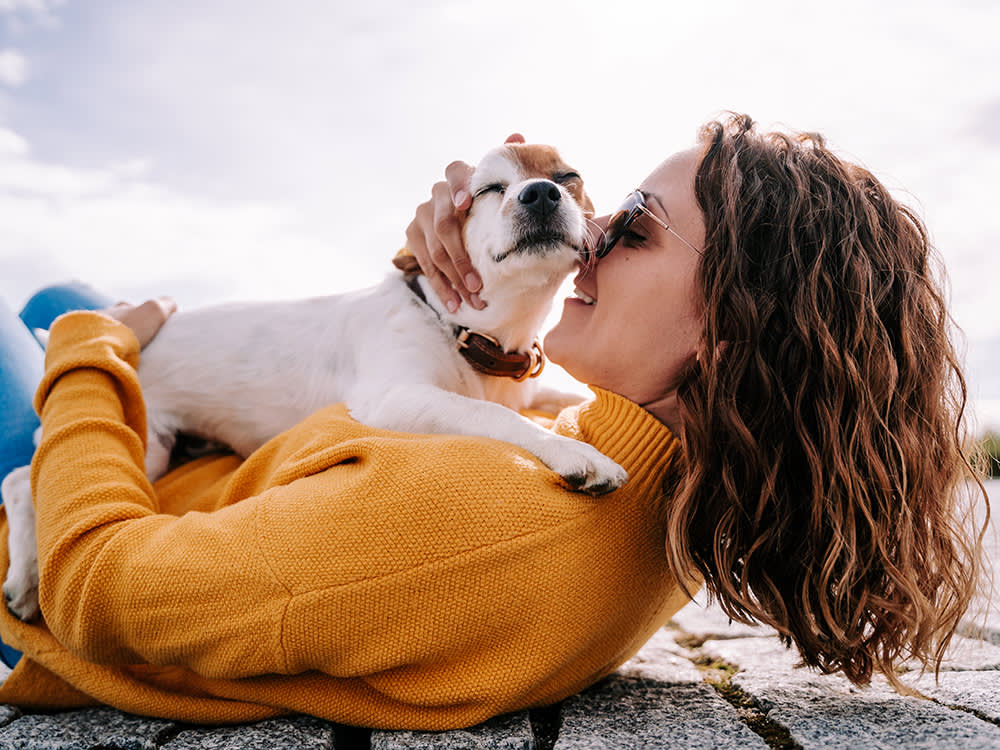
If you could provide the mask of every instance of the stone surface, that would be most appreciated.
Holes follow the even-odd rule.
[[[616,675],[581,693],[566,700],[563,705],[563,722],[553,750],[590,750],[622,748],[767,748],[766,744],[744,724],[733,707],[717,695],[713,688],[704,683],[666,684],[654,680]]]
[[[702,681],[702,674],[696,669],[691,660],[682,655],[675,642],[673,633],[664,629],[656,633],[633,658],[624,664],[617,672],[624,676],[639,677],[664,683],[696,683]]]
[[[951,642],[940,667],[941,671],[996,670],[1000,670],[1000,646],[987,641],[959,636],[954,636]],[[914,671],[919,671],[919,663],[910,665]]]
[[[21,716],[22,712],[15,707],[7,705],[0,705],[0,729]]]
[[[936,682],[933,675],[925,675],[919,679],[910,679],[908,675],[902,678],[907,685],[914,687],[926,696],[947,706],[957,707],[975,714],[1000,725],[1000,672],[992,671],[969,671],[965,672],[942,672]]]
[[[160,747],[161,738],[176,725],[169,722],[124,714],[111,709],[89,709],[62,714],[40,715],[26,715],[16,719],[0,730],[0,750],[91,750],[96,747],[105,750],[155,750]]]
[[[654,636],[635,657],[620,668],[617,673],[580,694],[567,699],[562,706],[562,721],[554,750],[579,750],[595,748],[659,748],[664,747],[703,748],[765,748],[765,743],[743,723],[735,709],[703,681],[702,673],[688,660],[675,653],[674,634],[665,629]]]
[[[528,713],[522,712],[499,717],[472,728],[442,732],[419,732],[409,731],[387,732],[372,732],[371,750],[532,750],[535,746]]]
[[[289,749],[300,750],[335,750],[334,727],[330,723],[309,717],[293,717],[295,718],[268,720],[255,724],[208,728],[192,728],[181,731],[161,746],[163,750],[279,750]]]
[[[671,619],[671,623],[685,633],[703,640],[709,638],[736,638],[777,635],[773,628],[762,625],[748,625],[731,621],[721,608],[715,604],[709,605],[707,595],[703,587],[692,601],[676,613]]]
[[[942,703],[897,695],[883,678],[874,679],[871,688],[858,688],[839,675],[822,675],[813,670],[795,667],[797,656],[774,639],[749,638],[736,640],[707,641],[703,647],[704,654],[739,668],[731,679],[732,684],[755,701],[768,719],[788,730],[792,738],[805,748],[883,748],[1000,747],[1000,727],[979,717],[993,718],[998,710],[996,696],[1000,695],[1000,672],[993,670],[942,673],[942,686],[931,692],[934,677],[925,675],[918,686],[928,697],[940,699]],[[950,704],[977,711],[980,716],[949,708]],[[962,679],[962,675],[978,675],[974,680]],[[976,689],[974,693],[966,690],[972,683]]]
[[[961,632],[969,637],[983,639],[1000,646],[1000,523],[997,519],[1000,514],[1000,506],[996,501],[1000,496],[1000,480],[991,480],[985,483],[993,501],[993,513],[983,541],[988,563],[992,569],[993,590],[982,595],[974,602],[967,617],[963,623]],[[981,522],[985,512],[981,502],[977,505],[976,518]]]
[[[943,748],[1000,748],[1000,727],[962,711],[953,710],[934,702],[876,692],[845,695],[816,686],[806,690],[802,686],[780,687],[770,683],[765,687],[759,682],[750,684],[734,679],[734,683],[753,695],[765,711],[768,718],[788,730],[792,738],[806,750],[824,750],[868,748],[906,748],[910,750],[939,750]]]
[[[799,658],[795,650],[785,648],[777,638],[743,638],[739,639],[706,640],[700,649],[704,655],[737,665],[745,670],[758,673],[788,672],[794,674],[809,674],[820,676],[816,671],[798,667]],[[987,642],[956,636],[950,646],[941,665],[941,673],[975,671],[990,672],[1000,685],[1000,648]],[[915,661],[902,665],[910,670],[911,679],[920,679],[921,665]],[[845,678],[826,675],[822,679],[847,683]]]
[[[734,665],[743,670],[757,674],[789,673],[798,672],[817,674],[809,670],[797,670],[799,659],[796,652],[783,646],[777,638],[769,637],[753,637],[748,638],[717,640],[707,640],[700,649],[704,656]]]

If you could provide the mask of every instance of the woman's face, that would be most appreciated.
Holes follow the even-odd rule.
[[[545,338],[545,348],[547,355],[579,380],[618,393],[658,414],[658,407],[664,399],[670,400],[677,377],[686,361],[695,354],[703,327],[695,282],[699,255],[673,234],[641,214],[609,253],[589,268],[582,269],[575,279],[577,296],[566,300],[561,319]],[[640,186],[650,210],[698,249],[704,246],[705,226],[694,192],[695,174],[702,155],[699,148],[675,154],[655,169]],[[604,216],[595,221],[603,229],[610,217]]]

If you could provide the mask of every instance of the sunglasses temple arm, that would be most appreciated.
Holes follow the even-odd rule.
[[[666,229],[689,248],[699,255],[703,255],[703,252],[694,246],[687,240],[679,234],[671,227],[667,226]]]
[[[684,244],[699,255],[703,252],[695,247],[668,224],[663,221],[651,211],[647,208],[640,206],[640,209],[657,224],[666,231],[668,231]]]

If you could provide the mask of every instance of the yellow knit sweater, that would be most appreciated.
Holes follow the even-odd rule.
[[[43,620],[28,625],[0,612],[0,636],[26,655],[0,689],[0,701],[39,710],[105,703],[134,713],[195,722],[234,722],[300,711],[344,723],[387,728],[441,729],[475,724],[493,715],[560,700],[605,676],[628,658],[687,600],[665,564],[664,532],[655,512],[662,480],[679,445],[671,433],[642,408],[612,393],[596,390],[596,399],[560,415],[554,430],[589,442],[619,462],[630,474],[626,487],[601,499],[570,492],[554,473],[519,448],[489,439],[392,433],[359,425],[341,405],[325,408],[245,459],[213,456],[183,466],[151,486],[143,474],[145,412],[136,372],[138,345],[128,328],[98,313],[75,313],[61,318],[51,330],[46,372],[36,398],[46,434],[33,463]],[[6,517],[0,524],[0,560],[6,561]]]

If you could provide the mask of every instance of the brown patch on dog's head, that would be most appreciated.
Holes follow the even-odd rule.
[[[568,165],[564,162],[555,148],[549,145],[539,144],[509,143],[504,146],[526,177],[537,177],[551,180],[565,187],[583,211],[586,218],[592,218],[595,212],[593,204],[585,191],[582,178]]]

